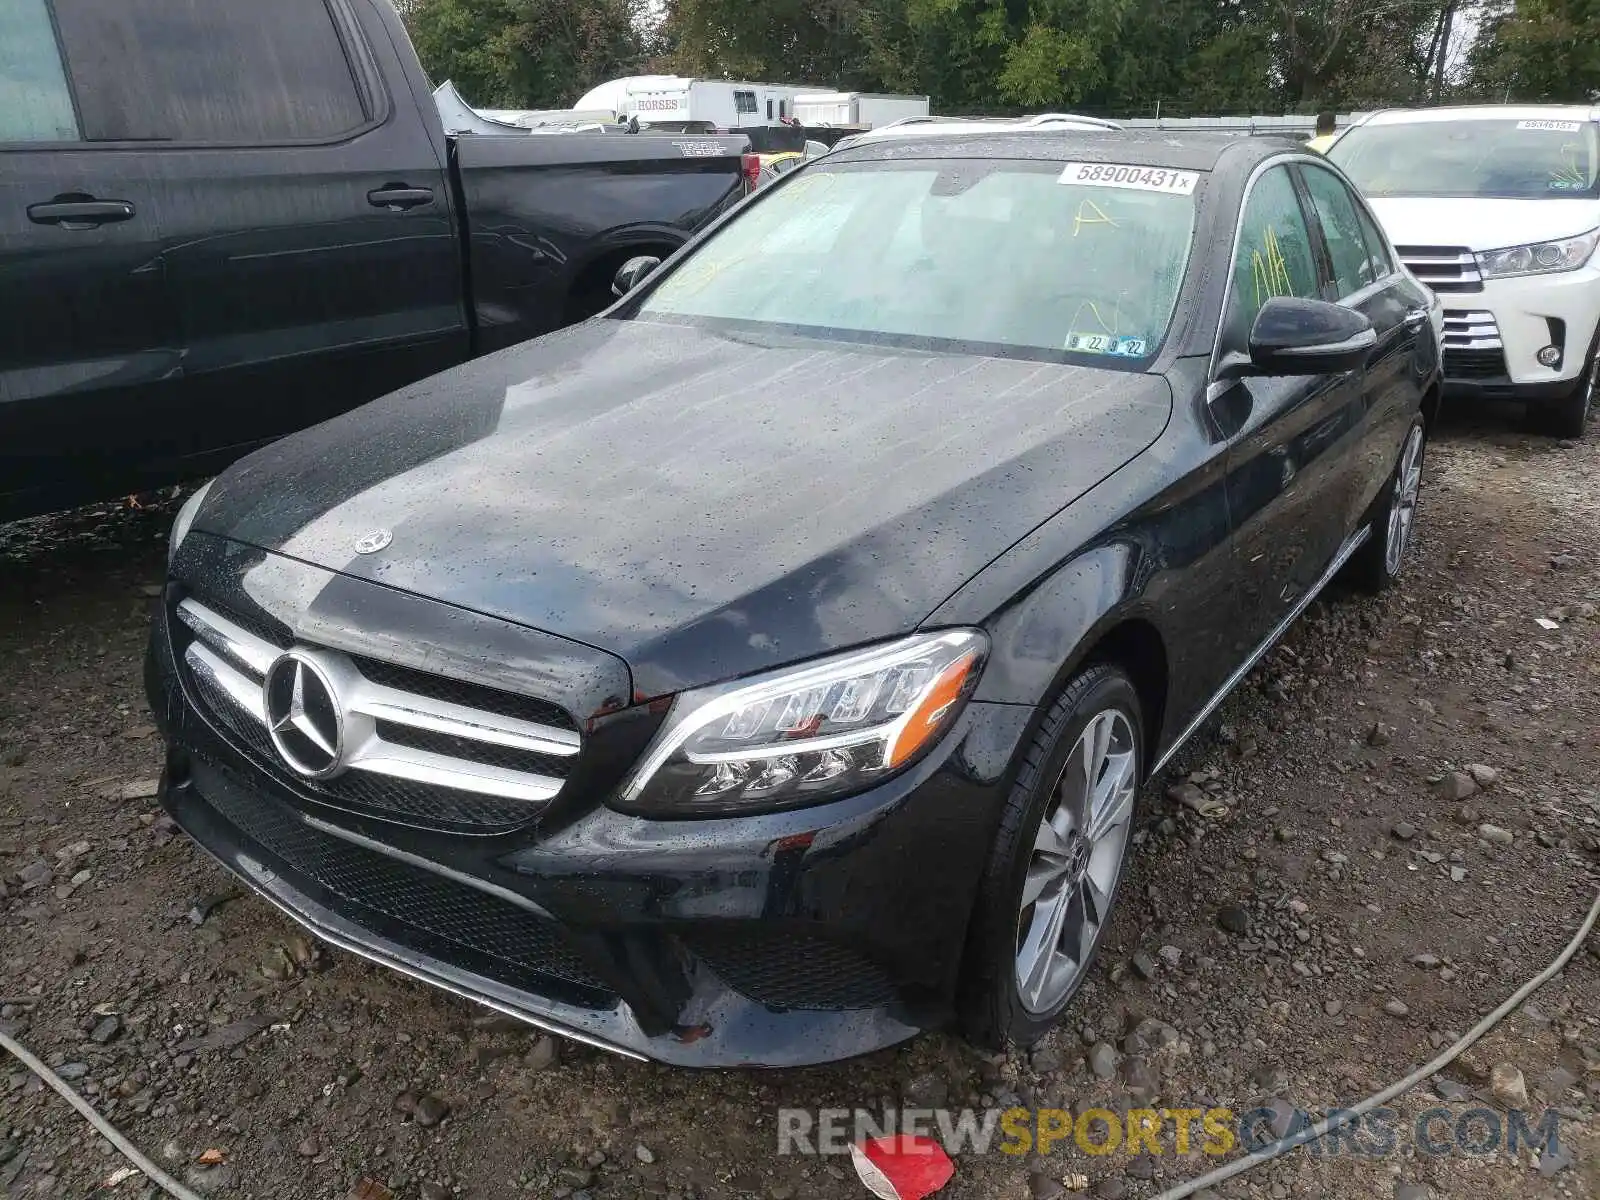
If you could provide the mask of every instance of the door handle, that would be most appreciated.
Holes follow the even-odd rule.
[[[1408,329],[1417,329],[1429,320],[1429,310],[1422,308],[1407,310],[1407,312],[1402,320]]]
[[[367,198],[370,205],[395,211],[401,211],[432,204],[434,197],[433,189],[393,184],[367,192]]]
[[[26,210],[30,221],[39,224],[55,225],[68,230],[88,230],[103,224],[127,221],[136,215],[135,206],[129,202],[117,200],[100,200],[89,197],[77,198],[59,198],[49,202],[31,205]]]

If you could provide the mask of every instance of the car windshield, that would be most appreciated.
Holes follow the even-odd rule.
[[[1360,126],[1349,131],[1333,145],[1328,154],[1368,196],[1437,196],[1503,198],[1569,198],[1595,195],[1597,164],[1596,125],[1586,121],[1554,119],[1474,119]]]
[[[650,291],[635,315],[879,343],[1037,358],[1087,355],[1131,365],[1154,354],[1171,320],[1191,246],[1197,173],[1145,167],[1000,160],[914,161],[814,164],[751,203]]]

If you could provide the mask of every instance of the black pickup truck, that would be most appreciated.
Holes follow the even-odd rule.
[[[447,135],[401,21],[388,0],[14,0],[0,5],[0,521],[209,472],[256,446],[455,364],[589,316],[607,304],[616,267],[635,254],[667,254],[746,190],[743,136]]]

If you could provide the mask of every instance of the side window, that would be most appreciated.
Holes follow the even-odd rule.
[[[87,140],[260,144],[335,137],[361,127],[368,117],[326,0],[206,0],[179,4],[169,0],[56,0],[57,18]]]
[[[1303,169],[1303,176],[1326,241],[1334,274],[1336,299],[1343,299],[1374,282],[1378,276],[1374,271],[1358,216],[1355,202],[1340,179],[1327,170],[1306,165]]]
[[[80,134],[50,15],[44,0],[0,0],[0,143],[77,141]]]
[[[756,114],[758,110],[755,91],[735,91],[734,96],[736,112],[743,114]]]
[[[1246,201],[1233,271],[1228,314],[1225,324],[1226,345],[1243,349],[1257,314],[1268,299],[1278,296],[1318,298],[1319,280],[1304,214],[1287,170],[1282,166],[1271,168],[1260,176]]]
[[[769,98],[766,102],[766,116],[768,120],[772,120],[774,113],[774,106],[773,101]]]
[[[1395,269],[1387,237],[1377,225],[1365,206],[1357,204],[1356,210],[1376,278],[1383,278],[1393,273]]]

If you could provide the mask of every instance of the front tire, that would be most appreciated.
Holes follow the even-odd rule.
[[[1585,434],[1596,394],[1600,387],[1600,353],[1592,352],[1583,372],[1568,397],[1546,406],[1539,413],[1539,425],[1551,436],[1567,439],[1581,439]]]
[[[963,1023],[970,1040],[994,1049],[1033,1043],[1055,1025],[1088,975],[1114,907],[1130,844],[1134,807],[1144,759],[1143,708],[1130,678],[1116,666],[1094,665],[1074,678],[1051,705],[1027,752],[1006,807],[980,892],[969,941],[961,1007]]]
[[[1385,591],[1397,581],[1404,569],[1413,538],[1425,447],[1425,421],[1420,415],[1415,418],[1403,444],[1393,472],[1374,505],[1369,518],[1371,535],[1350,560],[1347,570],[1349,580],[1363,590],[1374,593]]]

